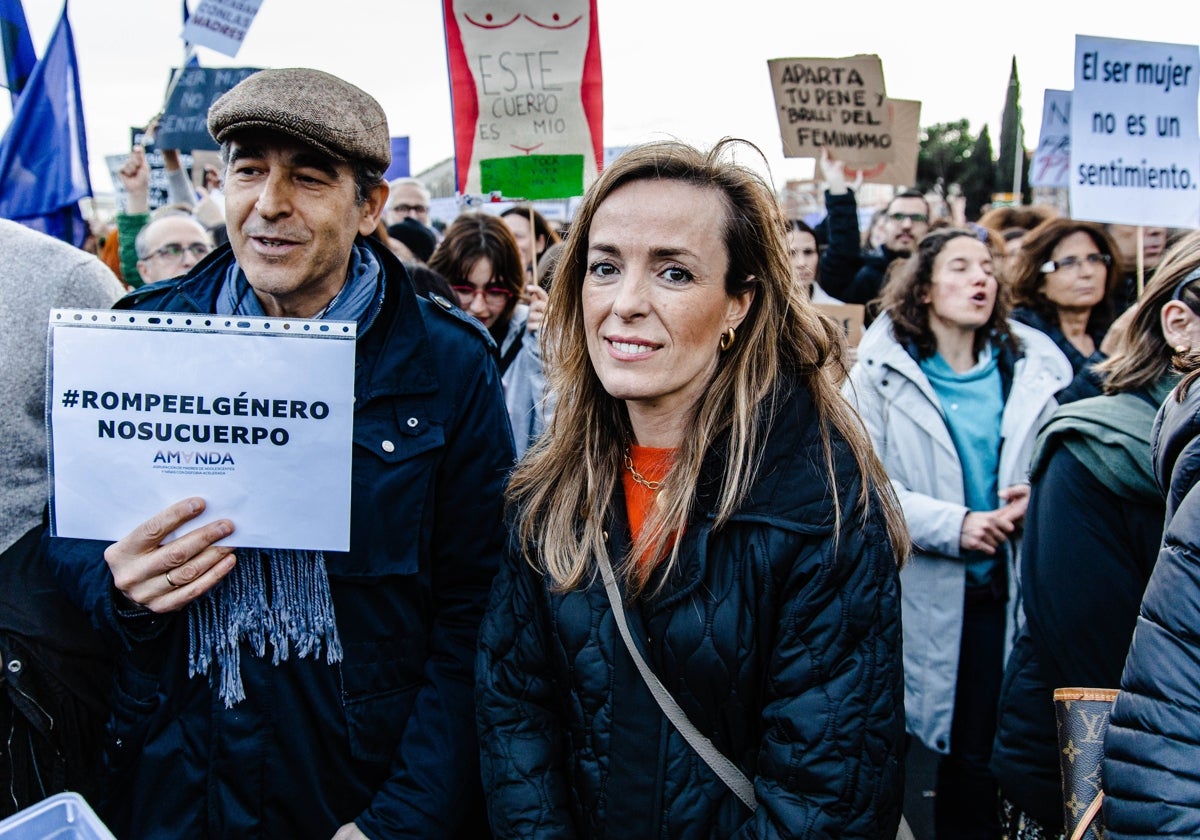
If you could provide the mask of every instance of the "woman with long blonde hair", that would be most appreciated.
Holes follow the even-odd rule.
[[[784,218],[768,186],[753,170],[729,160],[736,141],[724,141],[707,154],[674,141],[633,148],[607,168],[584,198],[555,272],[543,337],[557,410],[549,429],[515,470],[509,488],[512,547],[481,632],[476,696],[492,831],[503,837],[568,836],[726,837],[744,828],[757,836],[894,836],[900,815],[903,732],[897,568],[908,547],[902,514],[860,422],[840,393],[843,345],[837,326],[819,315],[791,279]]]

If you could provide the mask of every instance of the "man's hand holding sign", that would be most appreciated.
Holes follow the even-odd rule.
[[[200,498],[190,498],[172,505],[149,519],[119,541],[109,546],[104,555],[118,591],[132,603],[157,613],[175,611],[187,605],[217,585],[235,565],[236,557],[231,547],[215,544],[234,532],[234,524],[225,518],[188,531],[175,539],[166,539],[205,510],[205,501]]]

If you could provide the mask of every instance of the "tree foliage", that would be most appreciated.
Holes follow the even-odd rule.
[[[1015,163],[1019,159],[1022,164],[1020,194],[1018,200],[1023,203],[1022,196],[1027,196],[1029,191],[1028,178],[1029,161],[1024,149],[1023,139],[1020,135],[1021,110],[1019,102],[1020,88],[1015,55],[1012,61],[1001,124],[1000,145],[999,157],[996,164],[995,191],[1006,193],[1013,192]]]
[[[963,119],[953,122],[936,124],[922,129],[918,156],[917,188],[926,192],[932,190],[947,193],[952,184],[957,184],[967,198],[966,212],[969,218],[977,218],[982,205],[990,200],[996,178],[990,135],[986,124],[977,138],[971,134],[969,120]]]

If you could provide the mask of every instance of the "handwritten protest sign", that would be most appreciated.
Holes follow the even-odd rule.
[[[782,58],[768,61],[783,143],[784,156],[789,157],[819,157],[822,147],[827,147],[834,156],[850,164],[871,165],[890,162],[893,158],[893,141],[891,119],[886,106],[886,94],[881,61],[877,55],[863,55],[847,58]]]
[[[848,179],[853,180],[861,170],[864,182],[909,186],[916,183],[920,136],[920,115],[921,105],[920,101],[889,99],[885,101],[891,118],[893,142],[892,146],[893,158],[890,162],[868,166],[857,167],[847,166],[845,170]]]
[[[1070,113],[1071,217],[1092,221],[1190,227],[1200,227],[1200,140],[1197,125],[1197,103],[1200,86],[1200,50],[1197,46],[1123,40],[1076,35],[1075,80]]]
[[[530,3],[487,0],[443,0],[454,118],[457,186],[460,192],[473,195],[497,193],[528,200],[580,196],[597,174],[603,154],[602,133],[603,102],[596,0],[566,0],[549,9]]]
[[[53,485],[52,529],[57,536],[116,540],[156,512],[191,495],[207,499],[207,510],[187,528],[227,516],[236,525],[227,545],[345,551],[349,546],[355,323],[101,310],[52,310],[50,317],[51,367],[49,404]],[[138,364],[113,364],[114,359],[138,359]]]
[[[219,146],[207,131],[207,116],[211,103],[247,77],[259,71],[259,68],[230,68],[188,67],[183,70],[178,82],[174,85],[158,125],[156,141],[158,148],[217,150]]]
[[[1035,151],[1029,173],[1030,185],[1037,187],[1068,187],[1070,163],[1070,131],[1071,91],[1047,89],[1044,94],[1041,128],[1038,145]]]
[[[261,5],[262,0],[202,0],[188,18],[181,35],[184,41],[210,48],[230,57],[235,57]]]
[[[816,308],[823,314],[835,321],[842,329],[849,347],[857,347],[861,340],[864,328],[865,306],[861,304],[829,303],[815,303]]]

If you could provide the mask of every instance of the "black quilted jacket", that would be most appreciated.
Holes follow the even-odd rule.
[[[1162,545],[1145,593],[1105,741],[1105,756],[1102,771],[1109,838],[1177,837],[1200,838],[1200,578],[1200,387],[1194,384],[1182,405],[1172,393],[1159,411],[1153,435],[1152,455],[1159,484],[1166,494],[1166,522]]]
[[[583,590],[557,593],[513,551],[498,579],[481,633],[476,693],[483,773],[493,831],[501,838],[894,837],[900,813],[904,729],[898,577],[880,510],[851,508],[859,485],[853,460],[841,439],[835,440],[838,493],[843,503],[841,529],[835,540],[832,502],[814,408],[806,392],[785,400],[764,450],[763,465],[751,496],[728,525],[714,531],[710,514],[722,455],[719,445],[709,455],[698,495],[698,511],[682,537],[679,569],[656,595],[626,605],[631,628],[651,665],[697,727],[753,779],[759,808],[753,816],[667,723],[622,645],[599,576]],[[609,553],[618,559],[629,542],[622,497],[614,498]]]

